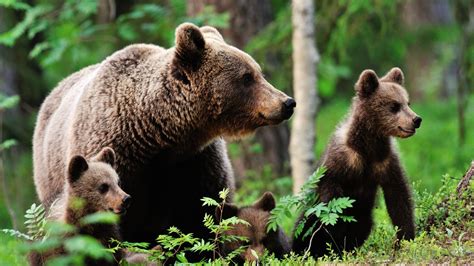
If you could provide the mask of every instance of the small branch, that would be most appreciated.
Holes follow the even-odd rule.
[[[313,239],[316,233],[322,228],[323,224],[321,222],[321,225],[315,230],[311,236],[309,243],[309,245],[307,249],[304,254],[303,259],[306,259],[307,255],[308,256],[311,249]]]
[[[469,185],[470,181],[474,175],[474,160],[473,160],[470,167],[462,178],[460,182],[459,182],[456,190],[459,196],[460,196]]]

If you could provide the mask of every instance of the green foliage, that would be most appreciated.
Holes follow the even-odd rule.
[[[20,100],[18,95],[10,96],[6,96],[1,93],[0,94],[0,111],[2,111],[5,109],[9,109],[14,107],[18,104],[19,100]]]
[[[25,239],[30,241],[41,240],[45,237],[45,226],[46,222],[45,215],[45,210],[42,204],[36,205],[34,202],[26,212],[24,216],[26,220],[25,219],[25,223],[27,230],[26,234],[16,230],[8,229],[2,229],[3,232],[11,235],[17,237]]]
[[[168,47],[174,45],[174,31],[177,25],[185,21],[190,21],[200,25],[204,24],[224,28],[228,27],[229,13],[216,13],[212,7],[205,7],[203,11],[194,18],[188,18],[186,14],[186,0],[175,0],[160,4],[152,3],[138,3],[131,6],[130,11],[117,17],[115,23],[96,24],[98,2],[94,0],[80,1],[68,0],[63,2],[40,1],[31,6],[18,1],[8,0],[0,4],[5,7],[23,11],[24,18],[11,29],[0,34],[0,44],[13,46],[23,37],[35,44],[29,53],[30,58],[38,62],[44,71],[51,88],[62,78],[82,67],[96,63],[119,48],[131,43],[153,43]]]
[[[53,258],[48,261],[48,265],[84,265],[86,258],[101,259],[111,261],[113,258],[111,250],[106,249],[98,240],[90,236],[78,234],[77,230],[74,226],[56,221],[48,221],[46,215],[44,207],[40,204],[32,204],[25,214],[25,223],[28,233],[23,233],[16,230],[4,229],[1,231],[15,237],[29,241],[24,251],[44,252],[48,252],[63,247],[66,252],[66,255]],[[113,224],[118,222],[118,216],[109,212],[100,212],[86,216],[81,220],[81,224],[86,225],[99,224],[97,223]]]
[[[28,234],[31,238],[28,240],[40,240],[44,238],[45,236],[45,225],[46,221],[45,216],[45,210],[42,204],[41,204],[36,205],[34,202],[28,210],[26,210],[25,219],[25,224],[28,231]]]
[[[81,219],[81,225],[102,224],[117,224],[119,221],[119,216],[111,212],[97,212],[92,214],[91,214]]]
[[[159,261],[166,265],[170,259],[176,259],[181,263],[188,263],[187,255],[191,253],[195,254],[212,253],[214,260],[222,260],[222,262],[231,262],[233,258],[241,253],[247,247],[243,245],[236,250],[224,257],[220,252],[219,248],[221,244],[232,241],[239,241],[243,243],[247,241],[245,237],[226,235],[225,232],[231,229],[238,224],[250,225],[247,222],[236,217],[232,217],[223,219],[222,215],[226,200],[231,191],[227,188],[219,192],[220,202],[208,197],[202,197],[203,206],[220,207],[220,215],[215,218],[211,215],[206,213],[203,219],[203,224],[214,237],[210,239],[205,239],[194,237],[192,233],[185,234],[178,228],[173,226],[168,229],[168,233],[159,235],[156,240],[160,248],[152,249],[147,249],[149,244],[143,243],[134,243],[113,241],[117,245],[111,250],[126,249],[132,252],[140,253],[149,255],[148,261]]]
[[[302,187],[300,193],[294,196],[290,195],[282,198],[271,212],[267,228],[268,231],[276,231],[280,223],[285,217],[289,218],[304,211],[301,221],[296,225],[294,233],[296,237],[303,233],[306,224],[307,218],[313,215],[319,219],[320,224],[317,223],[310,225],[303,235],[303,239],[317,231],[316,226],[331,225],[335,225],[339,220],[343,220],[345,222],[352,222],[356,220],[351,216],[343,215],[343,210],[352,207],[353,200],[347,197],[335,198],[327,203],[319,201],[319,198],[316,192],[317,185],[323,176],[326,170],[324,167],[320,167],[312,174]]]

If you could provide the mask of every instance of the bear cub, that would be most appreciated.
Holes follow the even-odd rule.
[[[356,95],[353,99],[350,113],[342,123],[338,126],[319,163],[328,169],[316,188],[322,202],[327,202],[336,197],[349,197],[355,200],[352,208],[348,209],[344,214],[354,216],[356,222],[346,223],[341,221],[334,226],[328,226],[316,233],[311,244],[311,254],[316,257],[327,254],[327,244],[331,245],[334,251],[341,254],[343,250],[349,251],[361,246],[370,234],[372,226],[372,212],[378,186],[382,188],[387,209],[393,224],[398,227],[397,239],[413,239],[415,234],[413,201],[410,188],[393,142],[393,137],[407,138],[414,135],[422,120],[410,107],[410,102],[407,92],[403,86],[404,82],[403,72],[398,68],[393,68],[380,79],[372,69],[363,71],[355,85]],[[296,252],[303,253],[309,246],[310,236],[304,239],[300,237],[293,240],[293,248]],[[305,222],[306,229],[319,222],[316,217],[312,216]]]
[[[276,202],[273,194],[269,192],[265,192],[262,197],[255,202],[250,206],[240,208],[233,204],[225,203],[221,212],[221,207],[216,207],[216,216],[219,220],[222,211],[222,218],[225,219],[235,216],[249,223],[249,225],[243,224],[237,224],[232,229],[224,232],[229,235],[242,236],[247,238],[250,243],[242,243],[238,241],[230,242],[221,245],[220,250],[224,256],[230,253],[241,246],[248,244],[248,248],[237,257],[236,261],[242,262],[247,261],[253,261],[258,260],[252,254],[251,250],[255,251],[259,257],[263,255],[265,248],[271,253],[274,253],[277,258],[283,258],[283,255],[290,252],[291,246],[288,238],[285,234],[282,229],[278,227],[277,231],[267,232],[267,225],[270,215],[270,211],[275,208]]]
[[[111,148],[105,147],[98,154],[89,160],[87,160],[82,156],[78,155],[71,157],[66,173],[66,179],[64,192],[57,198],[49,210],[47,219],[62,222],[76,226],[79,234],[89,235],[99,240],[104,247],[108,247],[110,238],[120,239],[119,230],[118,225],[104,224],[81,225],[80,220],[86,216],[101,211],[111,211],[117,214],[123,214],[128,206],[130,202],[131,197],[119,187],[119,178],[113,167],[115,163],[115,153]],[[44,265],[46,261],[52,258],[67,253],[62,246],[61,248],[45,253],[31,253],[29,257],[31,265]],[[115,252],[115,259],[112,263],[104,261],[95,261],[91,259],[87,259],[87,265],[117,265],[122,258],[122,252]]]

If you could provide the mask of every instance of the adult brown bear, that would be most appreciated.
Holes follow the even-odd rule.
[[[121,224],[123,239],[130,241],[153,241],[170,226],[176,226],[186,232],[192,232],[197,236],[207,236],[202,221],[205,209],[201,207],[200,197],[207,196],[218,198],[218,192],[226,187],[233,187],[233,174],[222,137],[240,137],[266,125],[277,124],[290,117],[296,104],[294,100],[276,89],[265,80],[257,63],[247,54],[225,43],[218,31],[211,27],[199,27],[185,22],[176,29],[176,46],[168,49],[146,44],[131,45],[115,53],[98,64],[87,67],[63,80],[45,100],[39,113],[34,136],[34,178],[39,199],[47,206],[63,190],[65,165],[73,154],[82,154],[87,157],[99,152],[102,147],[111,147],[116,153],[116,169],[121,179],[121,185],[134,199]]]

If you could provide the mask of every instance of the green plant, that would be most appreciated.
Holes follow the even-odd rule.
[[[25,250],[29,252],[45,253],[52,252],[60,248],[64,248],[65,254],[51,259],[46,263],[49,265],[85,265],[86,258],[99,259],[104,259],[110,261],[113,259],[112,253],[114,250],[107,249],[96,239],[90,236],[80,234],[77,228],[71,225],[56,221],[51,221],[47,219],[44,207],[40,204],[32,204],[25,214],[25,224],[28,231],[24,233],[17,230],[9,229],[2,229],[3,232],[20,239],[29,241]],[[118,216],[110,212],[99,212],[83,217],[80,221],[81,226],[97,224],[114,224],[118,222]]]
[[[345,222],[352,222],[356,220],[351,216],[344,215],[343,210],[351,207],[354,200],[347,197],[335,198],[326,203],[327,202],[320,202],[316,190],[318,183],[324,175],[326,170],[324,167],[320,167],[310,176],[308,180],[301,189],[300,193],[283,197],[273,210],[272,209],[267,231],[276,230],[279,223],[284,216],[291,217],[296,213],[300,213],[304,211],[303,216],[299,223],[295,226],[294,234],[296,238],[303,233],[303,239],[311,235],[310,246],[315,233],[318,232],[324,225],[335,225],[339,220],[343,220]],[[311,224],[305,232],[303,232],[306,224],[307,218],[313,215],[317,217],[320,223]]]
[[[219,250],[220,245],[232,241],[239,241],[244,242],[248,240],[244,237],[224,234],[237,224],[248,224],[247,222],[236,217],[232,217],[224,219],[222,215],[224,210],[225,203],[230,190],[226,188],[219,192],[220,203],[213,198],[207,197],[202,198],[203,206],[220,208],[219,216],[215,218],[211,215],[206,213],[203,220],[203,224],[213,236],[211,239],[205,239],[194,237],[192,233],[184,233],[178,228],[173,226],[168,229],[168,233],[159,235],[156,240],[160,247],[153,250],[148,249],[148,243],[136,243],[113,241],[116,245],[112,250],[125,249],[137,253],[147,254],[150,261],[160,261],[166,264],[174,259],[181,263],[189,263],[187,256],[190,253],[199,254],[212,252],[212,260],[222,260],[222,262],[230,262],[247,247],[242,246],[224,257]]]

